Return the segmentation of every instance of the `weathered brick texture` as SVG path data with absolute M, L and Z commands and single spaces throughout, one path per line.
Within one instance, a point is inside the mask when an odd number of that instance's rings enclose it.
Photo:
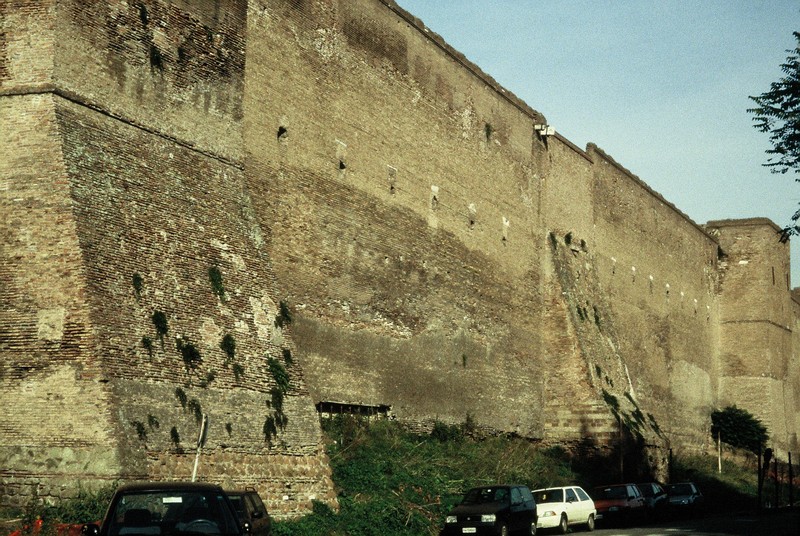
M 765 420 L 778 452 L 796 448 L 800 411 L 799 300 L 789 289 L 789 246 L 776 241 L 774 224 L 762 219 L 697 224 L 595 145 L 580 149 L 558 134 L 542 136 L 536 128 L 547 121 L 390 0 L 51 1 L 14 0 L 0 4 L 0 177 L 3 195 L 0 321 L 0 417 L 0 495 L 4 504 L 24 504 L 30 496 L 69 497 L 76 479 L 90 487 L 120 479 L 189 478 L 199 415 L 209 414 L 209 438 L 198 475 L 229 486 L 256 485 L 277 516 L 304 513 L 314 499 L 336 502 L 314 403 L 387 406 L 394 417 L 421 431 L 437 420 L 521 435 L 549 444 L 604 451 L 629 440 L 642 444 L 651 463 L 663 471 L 666 448 L 704 450 L 709 444 L 709 411 L 734 402 Z M 282 323 L 281 302 L 290 308 L 294 321 Z

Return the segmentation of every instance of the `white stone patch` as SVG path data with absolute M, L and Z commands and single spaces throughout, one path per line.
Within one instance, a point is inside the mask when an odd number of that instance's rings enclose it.
M 65 309 L 62 307 L 50 309 L 42 309 L 37 312 L 37 338 L 41 340 L 56 341 L 60 340 L 63 336 L 65 313 Z
M 200 331 L 200 335 L 204 345 L 209 348 L 214 348 L 218 347 L 222 338 L 221 330 L 215 323 L 213 319 L 207 317 L 202 320 Z

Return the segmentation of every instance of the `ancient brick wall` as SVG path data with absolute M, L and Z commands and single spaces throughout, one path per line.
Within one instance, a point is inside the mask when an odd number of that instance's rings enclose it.
M 382 406 L 419 431 L 438 421 L 461 423 L 578 448 L 614 446 L 622 429 L 646 445 L 657 466 L 666 447 L 704 449 L 711 409 L 735 401 L 767 422 L 779 449 L 796 446 L 800 409 L 797 327 L 800 308 L 788 291 L 788 245 L 778 244 L 768 221 L 714 222 L 701 228 L 595 145 L 580 150 L 560 135 L 540 135 L 545 119 L 389 0 L 225 0 L 202 2 L 13 2 L 4 4 L 0 45 L 0 170 L 4 186 L 3 223 L 0 402 L 20 409 L 0 415 L 1 496 L 8 504 L 23 504 L 29 495 L 66 495 L 77 473 L 92 484 L 119 478 L 184 478 L 190 475 L 199 416 L 208 413 L 211 427 L 199 477 L 232 486 L 255 485 L 278 516 L 308 511 L 312 499 L 335 500 L 314 403 Z
M 497 107 L 496 92 L 408 22 L 378 2 L 251 3 L 245 109 L 246 168 L 259 219 L 271 223 L 270 248 L 280 291 L 297 311 L 294 335 L 314 400 L 390 405 L 399 419 L 463 422 L 469 413 L 480 423 L 539 437 L 543 431 L 538 411 L 508 411 L 508 406 L 535 408 L 541 406 L 541 375 L 537 372 L 540 243 L 529 238 L 538 231 L 538 191 L 532 154 L 544 149 L 532 136 L 531 112 L 507 103 Z
M 724 259 L 720 271 L 720 348 L 722 368 L 721 373 L 720 398 L 727 404 L 735 403 L 751 412 L 765 424 L 781 449 L 797 447 L 796 411 L 796 397 L 800 390 L 793 364 L 798 363 L 794 351 L 794 333 L 796 318 L 796 305 L 789 290 L 789 244 L 775 243 L 780 229 L 768 219 L 744 220 L 709 222 L 708 226 L 718 235 Z
M 307 511 L 313 498 L 335 503 L 317 415 L 293 352 L 290 321 L 282 314 L 260 225 L 255 221 L 243 171 L 241 125 L 246 9 L 244 2 L 212 2 L 200 4 L 59 2 L 43 12 L 20 4 L 9 10 L 31 21 L 3 34 L 5 58 L 33 27 L 56 28 L 37 52 L 50 55 L 39 72 L 6 60 L 3 84 L 3 177 L 9 193 L 3 208 L 14 216 L 6 222 L 3 297 L 3 403 L 9 408 L 21 401 L 21 410 L 2 414 L 2 503 L 22 505 L 32 496 L 47 498 L 76 493 L 75 480 L 90 488 L 117 479 L 189 479 L 201 414 L 209 415 L 208 439 L 198 473 L 199 478 L 237 487 L 252 485 L 261 490 L 271 511 L 278 516 Z

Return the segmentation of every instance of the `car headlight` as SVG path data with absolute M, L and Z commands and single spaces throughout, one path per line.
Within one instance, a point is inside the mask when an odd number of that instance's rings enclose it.
M 445 523 L 448 524 L 457 523 L 457 516 L 453 515 L 447 515 L 446 518 Z
M 555 516 L 558 514 L 556 512 L 552 510 L 548 510 L 548 511 L 543 512 L 542 517 L 546 517 Z
M 481 522 L 484 523 L 494 523 L 496 520 L 496 515 L 494 514 L 483 514 L 485 515 L 481 515 Z

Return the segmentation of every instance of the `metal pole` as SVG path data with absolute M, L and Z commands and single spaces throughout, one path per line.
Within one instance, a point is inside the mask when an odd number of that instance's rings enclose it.
M 789 465 L 788 470 L 789 498 L 789 506 L 792 507 L 794 506 L 794 492 L 793 473 L 792 460 L 791 455 L 791 451 L 788 454 L 788 463 Z
M 203 414 L 202 420 L 197 442 L 196 455 L 192 475 L 191 481 L 195 483 L 199 461 L 200 456 L 202 448 L 205 442 L 208 422 L 208 418 L 207 414 Z

